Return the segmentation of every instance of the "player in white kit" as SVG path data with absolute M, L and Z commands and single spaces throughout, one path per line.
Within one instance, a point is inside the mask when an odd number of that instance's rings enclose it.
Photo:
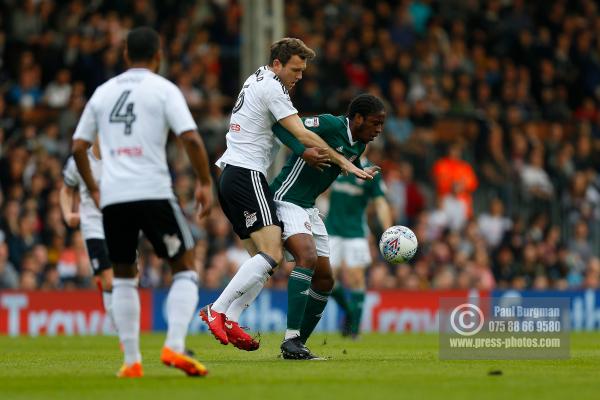
M 371 174 L 358 168 L 330 147 L 317 135 L 305 128 L 290 99 L 289 92 L 302 77 L 307 61 L 314 57 L 314 52 L 299 39 L 285 38 L 274 43 L 271 47 L 269 64 L 261 67 L 245 81 L 234 106 L 227 135 L 227 150 L 216 163 L 222 170 L 218 185 L 219 202 L 237 235 L 243 240 L 246 249 L 252 257 L 241 265 L 237 273 L 214 303 L 203 308 L 200 314 L 217 340 L 224 344 L 231 343 L 242 350 L 256 350 L 260 344 L 240 328 L 237 322 L 240 314 L 256 297 L 273 270 L 283 258 L 281 223 L 277 216 L 273 198 L 266 179 L 266 172 L 279 148 L 271 129 L 274 123 L 278 122 L 307 147 L 320 148 L 323 152 L 324 160 L 337 164 L 347 173 L 352 173 L 360 178 L 371 179 Z
M 69 227 L 74 228 L 81 224 L 81 231 L 94 275 L 94 279 L 102 294 L 103 305 L 106 313 L 114 324 L 112 312 L 112 290 L 113 272 L 106 245 L 101 212 L 94 202 L 83 180 L 77 170 L 74 159 L 70 156 L 63 171 L 64 183 L 60 191 L 59 201 L 64 220 Z M 94 181 L 98 182 L 102 172 L 102 165 L 98 143 L 96 140 L 87 153 Z M 74 202 L 78 191 L 80 202 L 78 211 L 74 210 Z
M 92 197 L 100 204 L 109 256 L 114 268 L 113 293 L 113 314 L 120 340 L 124 349 L 124 364 L 118 373 L 118 377 L 139 377 L 143 375 L 139 345 L 140 313 L 140 301 L 137 286 L 136 252 L 140 230 L 144 233 L 159 256 L 168 259 L 173 273 L 173 281 L 166 302 L 168 328 L 167 337 L 161 353 L 161 361 L 166 365 L 181 369 L 190 376 L 206 376 L 206 368 L 185 351 L 185 335 L 198 303 L 198 275 L 194 265 L 193 254 L 194 240 L 173 192 L 171 179 L 166 159 L 166 145 L 169 128 L 181 140 L 198 178 L 196 196 L 199 206 L 198 217 L 206 216 L 212 203 L 212 185 L 205 147 L 182 94 L 174 84 L 156 74 L 161 59 L 159 35 L 147 26 L 132 30 L 128 35 L 124 56 L 130 69 L 98 87 L 86 106 L 74 134 L 73 153 L 79 171 Z M 99 189 L 93 178 L 86 150 L 99 134 L 103 166 Z

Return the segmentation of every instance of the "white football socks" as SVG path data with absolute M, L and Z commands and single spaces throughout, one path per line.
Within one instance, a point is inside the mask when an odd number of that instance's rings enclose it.
M 114 320 L 120 341 L 123 345 L 125 362 L 128 365 L 141 361 L 141 355 L 139 345 L 140 317 L 140 300 L 137 288 L 137 279 L 129 278 L 113 278 L 113 285 L 112 307 Z
M 113 313 L 112 296 L 112 292 L 102 291 L 102 297 L 104 309 L 106 314 L 109 318 L 111 322 L 116 330 L 116 326 Z
M 240 317 L 241 313 L 253 303 L 256 298 L 263 288 L 269 276 L 268 272 L 262 279 L 258 281 L 241 296 L 234 300 L 229 307 L 225 313 L 228 320 L 238 322 Z
M 286 329 L 284 339 L 285 340 L 286 340 L 301 336 L 300 335 L 300 330 L 296 330 Z
M 234 301 L 245 294 L 259 283 L 262 287 L 268 278 L 270 271 L 277 265 L 269 256 L 258 253 L 253 257 L 244 262 L 240 267 L 238 271 L 219 297 L 213 304 L 212 309 L 217 312 L 221 313 L 225 313 Z
M 185 339 L 189 325 L 195 313 L 199 298 L 198 287 L 198 274 L 194 271 L 184 271 L 175 274 L 173 277 L 173 282 L 168 294 L 166 302 L 168 329 L 165 346 L 176 352 L 182 353 L 185 348 Z

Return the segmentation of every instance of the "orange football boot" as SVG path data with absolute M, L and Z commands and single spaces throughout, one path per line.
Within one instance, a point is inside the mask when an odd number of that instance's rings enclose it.
M 124 364 L 118 372 L 116 377 L 123 378 L 138 378 L 143 377 L 143 369 L 140 361 L 130 365 Z
M 162 363 L 168 366 L 180 369 L 189 376 L 206 376 L 209 370 L 199 361 L 193 358 L 192 352 L 180 353 L 176 352 L 167 347 L 163 347 L 161 354 L 161 359 Z

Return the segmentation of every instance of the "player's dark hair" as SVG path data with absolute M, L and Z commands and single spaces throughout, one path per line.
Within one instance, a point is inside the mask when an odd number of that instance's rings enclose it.
M 130 31 L 127 36 L 127 50 L 128 56 L 131 62 L 137 62 L 150 61 L 159 50 L 160 42 L 159 34 L 154 29 L 147 27 L 139 27 Z
M 347 113 L 347 117 L 351 120 L 357 113 L 365 117 L 366 117 L 372 114 L 378 113 L 385 110 L 385 106 L 381 100 L 375 96 L 368 94 L 362 94 L 355 97 L 351 102 L 348 108 Z
M 288 62 L 293 55 L 297 55 L 303 60 L 309 60 L 315 57 L 315 52 L 307 46 L 302 40 L 295 38 L 284 38 L 277 41 L 271 45 L 269 65 L 273 65 L 274 60 L 277 59 L 284 65 Z

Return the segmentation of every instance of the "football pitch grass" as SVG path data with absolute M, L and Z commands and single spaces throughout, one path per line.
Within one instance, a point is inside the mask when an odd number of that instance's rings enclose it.
M 145 378 L 133 380 L 118 379 L 113 376 L 122 363 L 115 337 L 54 337 L 18 338 L 0 337 L 0 399 L 93 399 L 110 400 L 181 399 L 234 400 L 257 399 L 304 399 L 474 399 L 600 399 L 600 333 L 574 333 L 571 338 L 571 358 L 567 360 L 442 361 L 438 359 L 438 335 L 398 334 L 369 334 L 356 341 L 345 340 L 334 334 L 320 334 L 313 337 L 308 346 L 317 354 L 332 358 L 327 361 L 285 361 L 278 358 L 279 334 L 263 335 L 260 350 L 251 353 L 239 351 L 231 346 L 222 346 L 207 334 L 189 336 L 188 344 L 211 371 L 206 378 L 189 378 L 177 370 L 165 367 L 158 360 L 164 334 L 147 334 L 142 336 Z M 489 375 L 489 371 L 502 371 L 502 375 Z

